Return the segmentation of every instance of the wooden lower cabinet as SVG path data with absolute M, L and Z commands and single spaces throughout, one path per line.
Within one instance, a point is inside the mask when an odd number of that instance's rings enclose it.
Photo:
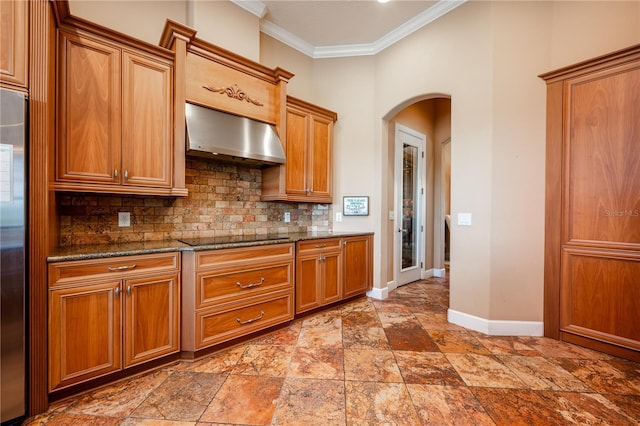
M 66 387 L 179 351 L 180 257 L 178 253 L 169 253 L 94 260 L 52 263 L 49 267 L 49 390 L 54 391 Z
M 343 282 L 343 298 L 347 298 L 353 296 L 364 293 L 372 287 L 373 261 L 373 235 L 363 235 L 343 238 L 343 261 L 344 265 Z
M 183 252 L 182 352 L 188 354 L 292 320 L 294 315 L 294 243 L 190 252 Z
M 341 300 L 342 296 L 341 286 L 342 270 L 342 253 L 341 240 L 338 238 L 300 241 L 297 248 L 296 275 L 296 310 L 297 314 L 331 303 Z
M 372 285 L 372 235 L 357 236 L 340 238 L 318 239 L 298 242 L 296 262 L 296 314 L 298 314 L 355 296 L 365 293 Z

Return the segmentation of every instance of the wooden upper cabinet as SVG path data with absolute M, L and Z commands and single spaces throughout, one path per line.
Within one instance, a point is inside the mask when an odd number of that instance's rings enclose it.
M 57 180 L 119 185 L 119 172 L 121 160 L 120 66 L 120 51 L 114 46 L 73 34 L 61 32 L 59 42 L 59 71 L 57 161 Z
M 288 96 L 286 111 L 286 133 L 285 142 L 286 164 L 282 166 L 271 167 L 263 170 L 263 200 L 276 200 L 321 203 L 332 203 L 333 147 L 333 131 L 334 123 L 337 119 L 337 114 L 333 112 L 298 99 Z
M 183 162 L 175 159 L 174 137 L 173 68 L 172 52 L 153 53 L 124 44 L 120 39 L 112 40 L 103 34 L 96 34 L 71 28 L 58 30 L 58 104 L 56 152 L 56 172 L 54 186 L 55 190 L 154 195 L 186 195 L 185 188 L 174 188 L 174 183 L 185 180 L 177 175 L 184 172 Z
M 156 186 L 167 187 L 171 186 L 172 163 L 171 156 L 172 139 L 171 94 L 172 69 L 169 63 L 149 59 L 129 52 L 123 52 L 123 75 L 122 154 L 123 184 L 127 185 Z
M 0 3 L 0 82 L 3 87 L 21 90 L 26 90 L 28 83 L 28 8 L 30 2 L 22 0 L 2 0 Z

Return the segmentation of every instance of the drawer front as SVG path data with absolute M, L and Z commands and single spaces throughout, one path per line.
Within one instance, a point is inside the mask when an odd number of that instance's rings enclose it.
M 341 238 L 330 238 L 328 239 L 322 239 L 310 240 L 302 241 L 298 242 L 298 252 L 300 253 L 318 251 L 322 251 L 330 249 L 340 249 L 341 245 Z
M 201 308 L 257 295 L 281 289 L 293 288 L 293 261 L 264 265 L 211 272 L 201 272 L 196 274 L 197 290 L 196 296 L 197 304 L 196 308 Z
M 53 287 L 81 283 L 106 278 L 115 278 L 119 279 L 141 274 L 180 270 L 180 257 L 178 252 L 145 255 L 116 257 L 105 259 L 99 259 L 53 263 L 49 265 L 49 286 Z
M 255 246 L 229 249 L 225 249 L 197 252 L 195 264 L 197 272 L 204 269 L 221 269 L 243 265 L 260 264 L 280 260 L 293 259 L 294 254 L 293 243 L 287 243 L 285 244 L 276 244 L 261 246 Z
M 260 298 L 256 298 L 244 304 L 237 304 L 222 310 L 210 309 L 197 312 L 196 317 L 196 349 L 201 349 L 264 329 L 293 319 L 293 291 L 285 290 Z

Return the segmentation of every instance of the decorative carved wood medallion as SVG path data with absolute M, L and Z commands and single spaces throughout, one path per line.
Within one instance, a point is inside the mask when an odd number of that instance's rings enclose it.
M 205 89 L 215 93 L 225 94 L 229 97 L 242 101 L 248 102 L 258 106 L 263 106 L 264 104 L 254 99 L 249 96 L 241 89 L 236 84 L 225 87 L 216 88 L 211 86 L 201 86 Z

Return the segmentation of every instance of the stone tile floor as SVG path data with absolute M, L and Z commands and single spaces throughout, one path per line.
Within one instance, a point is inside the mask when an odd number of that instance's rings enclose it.
M 620 359 L 569 344 L 539 337 L 492 337 L 449 324 L 446 319 L 449 294 L 447 278 L 431 278 L 400 287 L 383 301 L 364 298 L 292 322 L 288 327 L 257 339 L 192 362 L 182 361 L 161 369 L 52 404 L 48 412 L 26 421 L 27 425 L 145 425 L 174 426 L 227 424 L 252 425 L 550 425 L 640 425 L 640 364 Z

